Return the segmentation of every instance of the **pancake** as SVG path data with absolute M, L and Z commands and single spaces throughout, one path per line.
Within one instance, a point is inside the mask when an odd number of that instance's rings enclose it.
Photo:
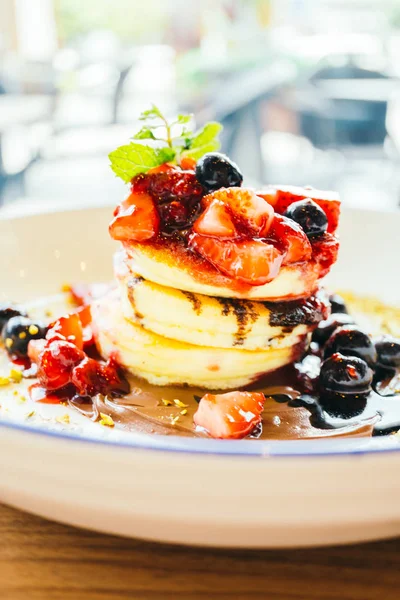
M 231 348 L 219 348 L 204 346 L 198 346 L 163 337 L 125 319 L 122 312 L 119 291 L 114 291 L 106 296 L 94 302 L 92 306 L 92 317 L 97 347 L 101 355 L 106 359 L 112 356 L 132 374 L 143 378 L 155 385 L 187 385 L 203 387 L 210 389 L 237 389 L 256 381 L 265 374 L 276 370 L 298 359 L 308 342 L 308 335 L 292 346 L 253 351 Z
M 119 254 L 116 258 L 115 269 L 120 291 L 122 311 L 126 319 L 162 336 L 195 345 L 222 348 L 240 348 L 250 350 L 260 350 L 289 347 L 297 343 L 329 314 L 330 307 L 328 296 L 324 290 L 320 290 L 313 296 L 305 300 L 282 303 L 260 302 L 238 299 L 218 298 L 197 294 L 159 285 L 132 274 L 119 275 Z

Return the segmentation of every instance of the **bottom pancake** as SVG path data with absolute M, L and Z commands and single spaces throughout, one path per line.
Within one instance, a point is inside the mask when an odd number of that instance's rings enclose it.
M 194 345 L 169 339 L 149 331 L 140 326 L 126 320 L 122 314 L 120 296 L 116 290 L 94 302 L 92 306 L 92 317 L 96 343 L 99 351 L 104 358 L 115 357 L 121 365 L 134 375 L 141 377 L 155 385 L 188 385 L 211 389 L 239 389 L 257 380 L 266 374 L 295 361 L 303 354 L 308 342 L 308 336 L 304 336 L 301 341 L 290 347 L 272 348 L 260 351 L 252 351 L 236 349 L 223 349 Z

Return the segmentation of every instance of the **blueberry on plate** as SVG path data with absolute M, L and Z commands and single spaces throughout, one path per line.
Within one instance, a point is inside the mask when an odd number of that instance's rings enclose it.
M 214 191 L 223 187 L 240 187 L 243 180 L 243 176 L 238 166 L 225 155 L 217 152 L 205 154 L 197 163 L 196 168 L 196 177 L 200 184 L 209 192 Z
M 27 316 L 26 313 L 22 312 L 17 306 L 9 304 L 0 304 L 0 332 L 4 326 L 12 317 L 19 316 Z
M 338 352 L 346 356 L 354 356 L 363 359 L 371 368 L 375 365 L 377 358 L 377 353 L 372 339 L 364 332 L 360 330 L 354 325 L 345 325 L 336 329 L 325 344 L 324 351 L 324 357 L 325 359 Z
M 365 361 L 360 358 L 353 356 L 345 356 L 341 353 L 337 352 L 324 361 L 321 366 L 319 383 L 321 395 L 325 392 L 331 393 L 357 395 L 365 396 L 371 392 L 371 386 L 373 378 L 373 372 Z
M 318 326 L 314 331 L 312 337 L 312 341 L 315 342 L 321 346 L 323 346 L 337 328 L 344 325 L 350 325 L 354 324 L 354 319 L 350 315 L 343 313 L 332 313 L 327 319 L 320 322 Z
M 309 238 L 321 236 L 327 231 L 328 221 L 326 214 L 312 199 L 305 199 L 293 203 L 290 205 L 284 214 L 284 216 L 291 219 L 300 225 Z
M 30 340 L 44 338 L 47 330 L 42 324 L 35 322 L 28 318 L 23 316 L 14 316 L 3 326 L 1 337 L 6 349 L 9 354 L 22 358 L 27 356 L 28 346 Z
M 385 367 L 394 368 L 400 368 L 400 340 L 388 335 L 385 335 L 375 341 L 375 346 L 377 354 L 377 361 L 378 365 Z
M 348 311 L 346 305 L 343 299 L 340 295 L 336 294 L 332 294 L 329 298 L 329 299 L 331 306 L 332 313 L 346 313 L 347 315 Z

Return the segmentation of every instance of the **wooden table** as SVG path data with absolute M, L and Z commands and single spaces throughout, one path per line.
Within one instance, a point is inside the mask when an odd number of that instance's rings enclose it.
M 6 600 L 196 600 L 200 599 L 217 600 L 239 599 L 246 600 L 392 600 L 400 598 L 400 539 L 350 547 L 303 550 L 258 551 L 198 549 L 161 545 L 102 535 L 46 521 L 0 505 L 0 598 Z

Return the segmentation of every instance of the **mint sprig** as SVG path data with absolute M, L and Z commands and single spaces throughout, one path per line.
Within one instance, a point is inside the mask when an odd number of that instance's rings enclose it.
M 222 129 L 221 124 L 214 122 L 208 123 L 198 131 L 192 132 L 189 126 L 193 118 L 190 114 L 186 115 L 182 114 L 178 115 L 175 120 L 169 122 L 154 104 L 151 109 L 144 111 L 139 118 L 145 125 L 133 136 L 132 140 L 139 140 L 139 142 L 133 141 L 126 145 L 121 146 L 109 154 L 112 169 L 116 175 L 128 183 L 137 175 L 168 162 L 178 164 L 184 156 L 199 160 L 205 153 L 217 150 L 221 147 L 218 136 Z

